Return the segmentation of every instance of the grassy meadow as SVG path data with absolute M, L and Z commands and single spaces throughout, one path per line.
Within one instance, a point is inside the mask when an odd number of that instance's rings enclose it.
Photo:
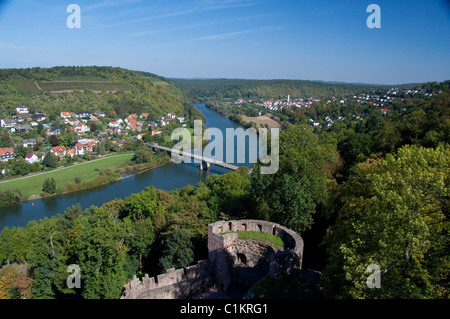
M 42 190 L 42 186 L 45 180 L 52 177 L 54 178 L 58 187 L 65 185 L 63 184 L 73 183 L 76 177 L 80 178 L 83 181 L 89 181 L 93 180 L 99 175 L 100 171 L 107 168 L 116 169 L 128 166 L 132 164 L 133 153 L 127 153 L 125 154 L 115 155 L 77 165 L 38 175 L 4 182 L 0 184 L 0 188 L 2 191 L 19 189 L 23 197 L 40 196 Z

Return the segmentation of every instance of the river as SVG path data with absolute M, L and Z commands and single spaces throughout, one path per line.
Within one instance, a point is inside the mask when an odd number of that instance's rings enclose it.
M 204 181 L 209 174 L 223 174 L 229 171 L 223 168 L 212 165 L 209 171 L 201 171 L 198 164 L 192 164 L 187 163 L 180 164 L 170 163 L 160 167 L 146 171 L 136 175 L 130 176 L 112 184 L 105 185 L 90 189 L 43 199 L 34 200 L 9 207 L 4 208 L 0 208 L 0 231 L 5 227 L 24 227 L 30 220 L 38 220 L 64 212 L 67 208 L 79 203 L 84 210 L 92 205 L 99 206 L 116 198 L 124 198 L 132 194 L 141 192 L 145 187 L 153 185 L 156 188 L 169 191 L 175 188 L 181 188 L 190 184 L 195 186 L 200 181 Z M 196 108 L 200 110 L 206 118 L 205 127 L 210 128 L 214 127 L 220 129 L 223 133 L 225 140 L 225 129 L 242 127 L 238 124 L 233 122 L 224 116 L 207 108 L 204 104 L 195 104 Z M 234 165 L 252 167 L 247 158 L 245 164 L 234 163 Z

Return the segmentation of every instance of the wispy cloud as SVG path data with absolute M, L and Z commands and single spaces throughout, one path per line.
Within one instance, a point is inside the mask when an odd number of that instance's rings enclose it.
M 89 6 L 84 8 L 83 7 L 83 11 L 88 11 L 101 8 L 109 7 L 113 7 L 120 6 L 122 5 L 135 3 L 142 2 L 142 0 L 106 0 Z
M 144 31 L 131 33 L 130 36 L 133 37 L 139 37 L 143 36 L 156 34 L 168 32 L 178 31 L 183 30 L 187 30 L 191 29 L 200 28 L 210 25 L 211 24 L 195 24 L 197 25 L 183 26 L 170 28 L 154 30 Z
M 196 6 L 182 10 L 173 11 L 151 16 L 125 21 L 120 22 L 115 24 L 108 25 L 107 27 L 114 27 L 121 26 L 129 24 L 143 22 L 153 20 L 180 16 L 202 12 L 215 11 L 229 9 L 255 6 L 261 4 L 261 2 L 253 1 L 242 1 L 230 0 L 228 1 L 205 1 Z
M 271 26 L 267 26 L 269 27 L 264 27 L 246 30 L 221 34 L 212 35 L 200 37 L 189 40 L 190 41 L 203 41 L 216 40 L 230 38 L 244 34 L 248 34 L 267 30 L 270 30 L 275 29 Z
M 14 44 L 8 43 L 0 42 L 0 48 L 9 49 L 25 49 L 25 47 L 23 46 L 19 46 Z
M 259 18 L 268 17 L 268 14 L 262 14 L 260 15 L 249 16 L 241 17 L 237 17 L 229 19 L 217 20 L 211 22 L 194 24 L 192 25 L 186 25 L 164 29 L 160 29 L 144 31 L 136 32 L 129 34 L 129 36 L 134 37 L 139 37 L 143 36 L 163 33 L 183 30 L 187 30 L 201 28 L 221 24 L 228 24 L 233 22 L 242 21 L 254 20 Z

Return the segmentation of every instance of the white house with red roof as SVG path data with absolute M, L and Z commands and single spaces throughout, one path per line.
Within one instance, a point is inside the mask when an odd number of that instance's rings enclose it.
M 66 150 L 65 146 L 61 145 L 62 146 L 56 146 L 51 148 L 50 152 L 53 153 L 58 156 L 62 158 L 63 157 L 66 155 Z
M 153 129 L 152 132 L 152 136 L 155 135 L 161 134 L 163 132 L 155 129 Z
M 134 130 L 132 131 L 140 129 L 139 128 L 139 125 L 135 118 L 132 116 L 130 116 L 125 119 L 125 123 L 127 124 L 127 129 Z
M 89 128 L 86 124 L 82 123 L 78 123 L 74 128 L 78 135 L 82 135 L 87 133 L 91 131 L 90 130 Z
M 25 158 L 25 161 L 30 164 L 36 163 L 40 161 L 37 155 L 32 153 L 28 153 Z
M 60 117 L 63 119 L 69 119 L 71 117 L 71 113 L 69 112 L 60 112 Z

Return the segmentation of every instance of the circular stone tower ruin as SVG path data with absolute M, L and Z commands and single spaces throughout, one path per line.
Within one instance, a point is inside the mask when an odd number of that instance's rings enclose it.
M 274 276 L 288 272 L 293 268 L 301 268 L 303 253 L 303 240 L 297 233 L 278 224 L 259 220 L 238 220 L 236 221 L 219 221 L 208 226 L 208 239 L 209 263 L 216 289 L 232 297 L 240 297 L 254 284 L 268 274 Z M 267 233 L 281 238 L 284 243 L 284 247 L 275 247 L 270 243 L 263 240 L 239 240 L 240 231 L 250 231 Z
M 181 269 L 168 269 L 166 273 L 150 278 L 146 274 L 141 280 L 135 276 L 128 284 L 124 286 L 123 299 L 138 299 L 145 298 L 152 299 L 189 298 L 198 296 L 203 293 L 218 292 L 233 298 L 242 298 L 250 287 L 267 275 L 274 277 L 280 274 L 285 274 L 301 269 L 303 254 L 303 239 L 293 231 L 276 223 L 258 220 L 237 220 L 235 221 L 221 221 L 208 225 L 208 249 L 209 255 L 207 260 L 200 260 L 197 264 Z M 250 236 L 251 239 L 239 239 L 241 233 L 248 231 L 270 234 L 279 237 L 282 241 L 282 245 L 275 245 L 260 236 Z

